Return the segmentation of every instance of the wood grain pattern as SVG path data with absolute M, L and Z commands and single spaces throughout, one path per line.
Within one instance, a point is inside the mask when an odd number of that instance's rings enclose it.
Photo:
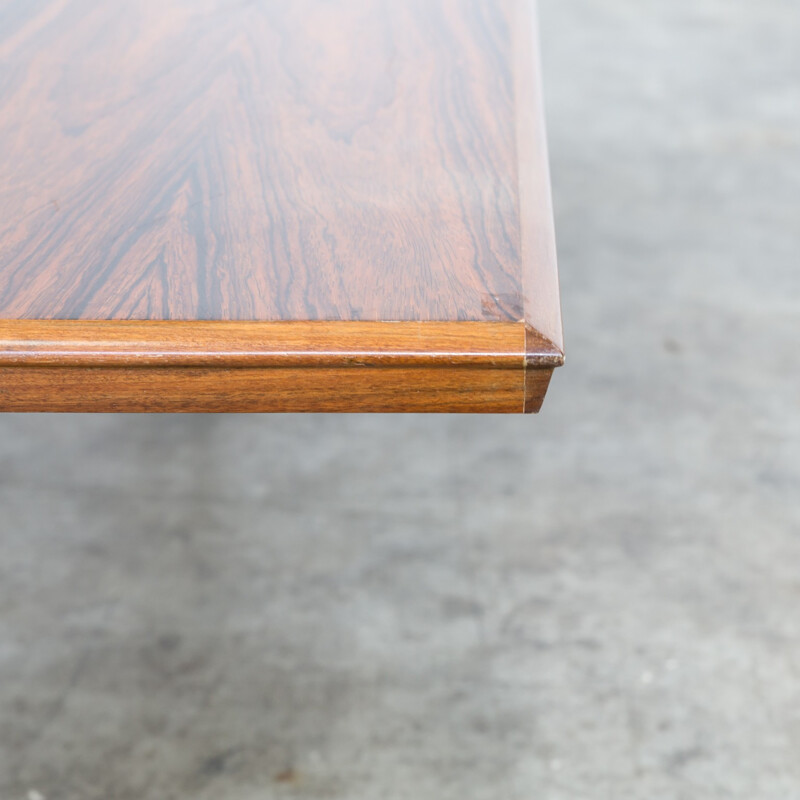
M 560 364 L 560 356 L 545 339 L 531 344 L 522 325 L 511 323 L 436 323 L 266 322 L 60 321 L 0 320 L 0 366 L 127 366 L 169 364 L 177 366 L 215 365 L 276 367 L 281 366 L 461 366 L 520 369 L 526 361 L 536 367 L 551 368 Z
M 329 412 L 522 413 L 525 409 L 523 374 L 522 370 L 421 367 L 395 367 L 352 369 L 324 368 L 238 368 L 142 367 L 127 369 L 95 367 L 0 367 L 0 410 L 64 412 L 80 411 L 113 412 Z M 551 370 L 536 370 L 536 397 L 542 399 Z
M 183 0 L 0 0 L 0 409 L 70 410 L 538 410 L 553 368 L 563 361 L 553 230 L 537 70 L 533 8 L 530 0 Z M 397 382 L 402 376 L 415 389 L 403 400 Z
M 400 320 L 519 320 L 522 316 L 510 28 L 513 17 L 508 3 L 429 0 L 272 0 L 268 3 L 213 0 L 55 0 L 11 4 L 0 38 L 0 55 L 13 68 L 0 93 L 0 242 L 0 316 L 73 319 Z
M 553 369 L 562 358 L 545 339 L 534 343 L 538 355 L 533 360 L 524 327 L 516 323 L 180 322 L 0 320 L 0 411 L 165 411 L 198 412 L 361 411 L 529 413 L 540 409 Z

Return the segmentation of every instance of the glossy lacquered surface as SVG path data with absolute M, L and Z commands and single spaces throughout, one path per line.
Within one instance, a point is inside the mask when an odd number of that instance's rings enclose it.
M 194 368 L 227 369 L 225 353 L 263 352 L 256 369 L 288 368 L 286 390 L 308 364 L 283 364 L 278 354 L 288 336 L 317 354 L 316 368 L 352 369 L 352 353 L 385 355 L 369 368 L 389 367 L 385 353 L 430 370 L 425 386 L 453 389 L 448 369 L 467 368 L 464 393 L 474 380 L 476 409 L 493 403 L 480 370 L 495 370 L 496 325 L 508 325 L 503 368 L 519 371 L 517 410 L 526 406 L 525 371 L 556 366 L 562 352 L 549 191 L 536 66 L 533 8 L 524 0 L 314 0 L 119 0 L 35 0 L 0 4 L 0 320 L 5 320 L 0 407 L 17 407 L 14 369 L 78 369 L 114 339 L 139 356 L 94 366 L 129 371 L 130 381 L 153 381 L 141 360 L 148 352 L 151 368 L 188 367 L 187 357 L 169 346 L 188 337 L 180 323 L 213 323 L 189 349 Z M 399 349 L 396 323 L 429 323 L 413 332 L 415 347 Z M 197 410 L 188 394 L 173 397 L 176 410 Z M 288 333 L 274 324 L 300 325 L 326 323 Z M 41 373 L 41 406 L 47 406 L 46 373 Z M 459 360 L 467 349 L 476 356 L 469 365 Z M 87 410 L 99 407 L 87 387 Z M 363 401 L 337 410 L 367 410 Z

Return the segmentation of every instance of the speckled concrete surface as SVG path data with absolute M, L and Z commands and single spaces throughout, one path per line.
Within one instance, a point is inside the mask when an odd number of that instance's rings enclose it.
M 792 0 L 542 0 L 547 88 L 569 358 L 539 418 L 313 417 L 0 417 L 0 800 L 261 800 L 268 798 L 367 800 L 793 800 L 800 797 L 800 7 Z

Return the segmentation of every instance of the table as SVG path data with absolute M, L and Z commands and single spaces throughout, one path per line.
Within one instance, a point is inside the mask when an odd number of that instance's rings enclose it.
M 564 358 L 533 2 L 520 0 L 33 0 L 0 6 L 0 411 L 391 412 L 538 412 L 554 369 Z

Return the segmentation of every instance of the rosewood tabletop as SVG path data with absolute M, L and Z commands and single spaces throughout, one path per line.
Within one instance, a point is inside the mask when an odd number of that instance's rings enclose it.
M 309 411 L 538 412 L 554 369 L 564 358 L 533 0 L 0 0 L 0 411 Z

